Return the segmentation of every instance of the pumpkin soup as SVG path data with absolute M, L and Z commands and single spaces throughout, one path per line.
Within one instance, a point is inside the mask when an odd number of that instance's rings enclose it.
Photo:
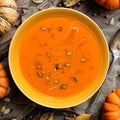
M 100 52 L 96 40 L 97 39 L 93 32 L 82 22 L 79 21 L 71 17 L 66 16 L 62 15 L 55 15 L 57 16 L 52 16 L 45 19 L 40 20 L 37 24 L 30 28 L 24 36 L 22 40 L 22 41 L 20 49 L 20 64 L 22 72 L 28 83 L 34 88 L 38 91 L 52 97 L 68 97 L 78 93 L 82 91 L 92 84 L 92 83 L 95 79 L 99 69 L 100 65 Z

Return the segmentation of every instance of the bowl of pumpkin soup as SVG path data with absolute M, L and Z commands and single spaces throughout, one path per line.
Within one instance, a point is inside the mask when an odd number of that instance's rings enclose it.
M 10 45 L 9 54 L 9 65 L 11 74 L 15 83 L 22 93 L 34 102 L 40 105 L 52 108 L 65 108 L 74 106 L 82 103 L 94 95 L 101 86 L 104 81 L 105 77 L 107 73 L 109 61 L 109 55 L 107 43 L 105 38 L 102 32 L 95 22 L 87 16 L 80 12 L 71 9 L 65 8 L 50 8 L 36 13 L 23 22 L 14 35 Z

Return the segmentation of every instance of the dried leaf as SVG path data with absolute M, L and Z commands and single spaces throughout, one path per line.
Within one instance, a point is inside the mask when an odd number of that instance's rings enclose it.
M 67 7 L 69 7 L 73 6 L 81 0 L 63 0 L 63 4 Z
M 76 120 L 90 120 L 91 114 L 80 114 L 80 115 L 76 117 Z
M 32 119 L 35 120 L 40 120 L 40 115 L 39 114 L 37 115 Z
M 45 113 L 40 117 L 40 120 L 54 120 L 54 112 L 51 113 L 49 112 Z
M 48 120 L 50 115 L 50 113 L 48 112 L 46 113 L 44 113 L 40 118 L 40 120 Z
M 49 119 L 47 120 L 54 120 L 54 113 L 53 111 L 50 115 Z

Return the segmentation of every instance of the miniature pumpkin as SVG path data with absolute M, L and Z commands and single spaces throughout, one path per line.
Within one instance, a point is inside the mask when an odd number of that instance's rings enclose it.
M 120 5 L 120 0 L 95 0 L 95 2 L 99 4 L 108 9 L 114 10 L 115 9 L 119 7 Z
M 0 0 L 0 34 L 4 34 L 9 31 L 15 20 L 17 16 L 17 6 L 14 0 Z
M 0 98 L 3 98 L 7 93 L 7 92 L 9 85 L 9 80 L 7 76 L 7 74 L 2 64 L 0 62 Z
M 102 110 L 102 120 L 120 120 L 120 88 L 119 88 L 114 91 L 108 94 L 103 105 Z

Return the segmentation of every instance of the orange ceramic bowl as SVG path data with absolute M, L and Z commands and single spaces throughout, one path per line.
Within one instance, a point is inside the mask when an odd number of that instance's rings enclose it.
M 109 52 L 106 40 L 102 32 L 95 22 L 94 22 L 88 17 L 82 13 L 79 12 L 71 9 L 63 8 L 50 8 L 52 9 L 47 9 L 39 12 L 35 14 L 30 17 L 24 22 L 23 23 L 16 32 L 11 42 L 9 52 L 9 63 L 10 71 L 14 81 L 17 86 L 22 92 L 23 94 L 29 98 L 29 99 L 38 104 L 41 105 L 52 108 L 65 108 L 74 106 L 82 103 L 94 95 L 96 92 L 101 86 L 106 76 L 109 64 Z M 20 49 L 21 43 L 25 34 L 27 33 L 27 31 L 41 20 L 44 19 L 46 19 L 51 16 L 56 15 L 62 15 L 67 16 L 75 19 L 78 21 L 79 21 L 87 26 L 87 28 L 93 32 L 95 37 L 97 38 L 96 41 L 97 44 L 100 52 L 100 62 L 98 71 L 94 79 L 94 81 L 83 90 L 78 92 L 77 94 L 73 94 L 72 96 L 64 97 L 52 97 L 41 92 L 40 92 L 34 88 L 28 83 L 22 72 L 22 70 L 20 64 Z M 86 77 L 88 72 L 90 71 L 86 71 Z

